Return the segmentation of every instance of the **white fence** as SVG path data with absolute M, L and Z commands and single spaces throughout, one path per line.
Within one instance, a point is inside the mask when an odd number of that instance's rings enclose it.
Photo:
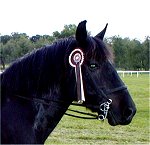
M 136 75 L 138 78 L 140 73 L 141 74 L 146 73 L 150 75 L 150 71 L 117 71 L 117 73 L 121 74 L 124 78 L 126 73 L 127 74 L 131 76 L 134 74 L 136 74 Z
M 150 76 L 150 71 L 117 71 L 117 73 L 123 75 L 121 76 L 125 77 L 125 74 L 132 76 L 134 74 L 136 74 L 137 77 L 139 77 L 139 74 L 146 73 L 148 73 Z M 2 73 L 1 69 L 0 71 L 0 75 Z

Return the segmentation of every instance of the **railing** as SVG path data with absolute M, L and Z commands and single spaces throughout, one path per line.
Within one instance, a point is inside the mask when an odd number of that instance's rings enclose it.
M 117 71 L 117 73 L 122 75 L 124 78 L 126 73 L 127 74 L 131 76 L 134 74 L 136 74 L 137 77 L 139 77 L 139 74 L 146 73 L 150 75 L 150 71 Z M 1 69 L 0 71 L 0 75 L 2 73 Z
M 131 76 L 134 74 L 136 74 L 137 77 L 139 77 L 139 74 L 146 73 L 148 73 L 150 76 L 150 71 L 118 71 L 116 72 L 123 75 L 121 76 L 125 77 L 125 74 L 127 74 Z

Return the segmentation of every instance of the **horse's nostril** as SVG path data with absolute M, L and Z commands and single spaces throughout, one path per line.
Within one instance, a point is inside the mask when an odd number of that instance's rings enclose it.
M 124 112 L 124 116 L 126 119 L 127 120 L 133 119 L 131 118 L 133 117 L 135 113 L 134 109 L 130 108 L 126 108 Z

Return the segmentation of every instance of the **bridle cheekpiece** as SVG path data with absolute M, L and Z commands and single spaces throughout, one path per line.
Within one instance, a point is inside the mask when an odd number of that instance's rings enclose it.
M 85 99 L 83 85 L 82 75 L 81 66 L 83 64 L 84 58 L 83 51 L 79 48 L 74 49 L 70 54 L 69 57 L 69 64 L 73 67 L 75 68 L 76 83 L 77 85 L 77 93 L 78 103 L 84 103 L 82 102 L 86 100 Z M 105 97 L 107 101 L 101 104 L 100 104 L 99 108 L 101 112 L 104 112 L 98 116 L 99 121 L 100 120 L 104 120 L 107 117 L 108 111 L 110 107 L 110 105 L 112 102 L 112 100 L 107 98 L 107 97 L 103 92 L 101 93 L 100 94 L 102 94 L 103 97 L 104 95 L 104 99 Z M 94 86 L 96 87 L 96 85 L 94 82 Z M 99 94 L 99 92 L 100 91 L 96 92 Z M 92 81 L 93 83 L 93 80 Z

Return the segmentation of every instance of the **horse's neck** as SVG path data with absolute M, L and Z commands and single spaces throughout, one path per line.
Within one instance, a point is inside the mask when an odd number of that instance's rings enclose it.
M 34 95 L 37 96 L 39 97 L 37 98 L 44 98 L 48 100 L 54 100 L 50 102 L 50 105 L 46 105 L 36 102 L 35 103 L 35 107 L 36 111 L 35 120 L 33 126 L 34 132 L 35 130 L 35 134 L 37 141 L 37 143 L 44 143 L 47 138 L 59 122 L 66 111 L 69 105 L 69 103 L 65 104 L 63 102 L 63 104 L 56 102 L 53 101 L 59 101 L 60 98 L 62 101 L 65 100 L 68 95 L 62 94 L 62 87 L 64 88 L 65 84 L 63 82 L 66 80 L 61 80 L 65 78 L 62 78 L 63 74 L 59 72 L 62 71 L 63 63 L 63 62 L 64 56 L 60 58 L 61 57 L 55 57 L 51 54 L 53 56 L 48 56 L 50 57 L 44 59 L 43 62 L 46 60 L 46 62 L 41 64 L 41 67 L 40 72 L 36 71 L 38 74 L 37 73 L 37 78 L 35 80 L 35 90 Z M 60 86 L 60 81 L 64 86 Z M 54 61 L 56 64 L 57 61 L 57 65 L 54 65 Z M 37 66 L 35 69 L 36 69 L 39 67 Z M 65 98 L 62 97 L 65 96 Z M 48 60 L 51 59 L 53 60 Z M 32 89 L 31 92 L 33 91 Z M 56 62 L 55 61 L 56 58 Z
M 35 118 L 34 127 L 34 128 L 36 135 L 37 140 L 40 142 L 42 141 L 44 143 L 48 136 L 53 130 L 59 122 L 66 111 L 69 105 L 65 104 L 65 106 L 64 106 L 61 104 L 57 102 L 51 102 L 49 106 L 44 105 L 42 104 L 38 104 L 37 107 L 37 113 Z

